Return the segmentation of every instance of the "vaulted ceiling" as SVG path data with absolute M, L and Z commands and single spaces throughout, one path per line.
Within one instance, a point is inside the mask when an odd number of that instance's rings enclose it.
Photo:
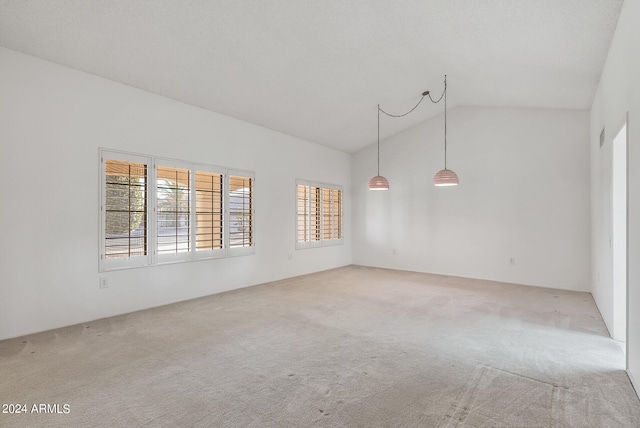
M 410 109 L 428 88 L 438 97 L 443 87 L 443 75 L 447 73 L 449 107 L 460 105 L 589 109 L 592 102 L 623 0 L 324 0 L 320 1 L 276 0 L 267 1 L 249 0 L 64 0 L 0 0 L 0 45 L 64 65 L 347 152 L 354 152 L 376 141 L 376 104 L 396 114 Z M 424 102 L 414 113 L 402 119 L 381 118 L 381 137 L 389 136 L 442 112 L 443 106 Z

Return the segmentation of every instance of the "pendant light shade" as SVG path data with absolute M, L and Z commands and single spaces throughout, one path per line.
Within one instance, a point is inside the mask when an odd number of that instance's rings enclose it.
M 369 184 L 368 185 L 370 190 L 388 190 L 389 188 L 389 183 L 388 181 L 385 177 L 378 175 L 369 180 Z
M 378 156 L 378 171 L 377 175 L 370 179 L 368 184 L 369 190 L 389 190 L 389 183 L 387 179 L 379 174 L 380 156 L 380 108 L 379 103 L 377 107 L 378 121 L 377 119 L 378 127 L 377 154 Z
M 443 169 L 438 172 L 434 177 L 434 186 L 454 186 L 459 184 L 459 180 L 457 175 L 454 171 L 447 169 Z

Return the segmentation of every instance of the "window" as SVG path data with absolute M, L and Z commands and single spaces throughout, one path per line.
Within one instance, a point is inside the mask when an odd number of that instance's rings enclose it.
M 145 157 L 114 154 L 108 158 L 101 161 L 103 181 L 101 211 L 101 239 L 103 243 L 100 255 L 101 266 L 107 268 L 115 268 L 125 266 L 140 266 L 148 264 L 149 250 L 148 191 L 150 159 Z
M 330 228 L 331 232 L 326 239 L 342 239 L 342 190 L 334 189 L 327 189 L 326 206 L 331 204 L 331 208 L 327 210 L 328 214 L 325 217 L 325 231 Z
M 297 184 L 297 227 L 296 231 L 297 237 L 297 242 L 304 242 L 308 241 L 309 221 L 309 186 Z
M 196 171 L 196 251 L 210 251 L 223 249 L 223 174 L 203 171 Z
M 191 171 L 186 169 L 162 166 L 158 166 L 156 182 L 157 186 L 156 198 L 157 242 L 157 255 L 185 253 L 190 251 L 191 247 Z
M 298 226 L 297 233 L 298 237 L 297 242 L 303 242 L 320 241 L 321 236 L 320 233 L 321 226 L 320 221 L 320 188 L 315 186 L 299 184 L 297 185 L 298 205 L 297 219 Z
M 296 181 L 296 245 L 298 249 L 318 246 L 342 244 L 342 190 L 340 186 L 308 182 L 301 180 Z
M 229 242 L 230 254 L 242 254 L 252 249 L 254 245 L 253 194 L 254 180 L 253 175 L 244 174 L 240 175 L 235 172 L 231 172 L 229 183 L 228 199 L 229 211 Z
M 101 189 L 100 271 L 105 270 L 246 254 L 255 253 L 254 216 L 254 206 L 253 201 L 255 178 L 252 172 L 231 170 L 213 166 L 118 152 L 101 149 Z

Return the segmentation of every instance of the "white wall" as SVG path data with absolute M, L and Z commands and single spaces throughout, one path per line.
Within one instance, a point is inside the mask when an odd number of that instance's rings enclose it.
M 626 341 L 626 324 L 627 320 L 626 307 L 627 281 L 627 243 L 626 239 L 627 231 L 626 225 L 627 221 L 627 174 L 626 165 L 627 159 L 626 150 L 627 146 L 626 125 L 616 136 L 612 143 L 612 167 L 611 175 L 612 179 L 611 194 L 611 208 L 612 217 L 611 232 L 613 303 L 613 327 L 610 331 L 612 337 L 621 341 Z
M 588 111 L 459 107 L 448 112 L 448 167 L 458 173 L 461 186 L 436 188 L 432 184 L 433 175 L 443 167 L 443 119 L 441 115 L 382 142 L 380 173 L 390 181 L 390 191 L 368 191 L 367 182 L 376 172 L 375 144 L 355 154 L 352 162 L 353 222 L 353 263 L 574 290 L 589 290 L 590 248 L 589 116 Z M 513 256 L 515 265 L 508 264 Z
M 612 180 L 606 167 L 611 161 L 611 150 L 612 140 L 623 124 L 628 113 L 628 276 L 628 310 L 627 353 L 629 373 L 635 384 L 636 388 L 640 387 L 640 331 L 640 260 L 640 54 L 640 27 L 637 20 L 640 15 L 640 0 L 625 0 L 621 12 L 616 30 L 591 111 L 592 212 L 594 217 L 592 234 L 593 240 L 593 266 L 591 276 L 592 292 L 605 321 L 610 327 L 613 323 L 613 295 L 611 263 L 611 253 L 608 241 L 611 211 L 610 196 L 606 192 L 607 187 L 597 185 Z M 599 133 L 604 126 L 607 136 L 603 150 L 599 149 Z
M 289 136 L 5 49 L 0 47 L 0 191 L 2 203 L 0 213 L 0 339 L 77 323 L 283 278 L 351 264 L 350 225 L 350 155 Z M 256 255 L 150 267 L 98 274 L 99 192 L 99 147 L 200 162 L 256 171 Z M 344 185 L 345 192 L 344 221 L 345 245 L 295 251 L 294 187 L 296 178 Z M 109 289 L 98 289 L 99 276 L 108 276 Z M 293 253 L 293 261 L 287 260 L 287 253 Z

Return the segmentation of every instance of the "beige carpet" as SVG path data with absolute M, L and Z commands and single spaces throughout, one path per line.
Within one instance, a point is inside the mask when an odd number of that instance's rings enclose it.
M 0 402 L 27 405 L 28 414 L 0 414 L 0 426 L 123 427 L 158 426 L 204 426 L 300 427 L 313 426 L 395 427 L 640 427 L 640 403 L 626 375 L 621 344 L 609 338 L 590 294 L 406 272 L 351 266 L 131 314 L 0 342 Z M 50 404 L 48 410 L 61 413 L 30 413 L 34 404 Z

